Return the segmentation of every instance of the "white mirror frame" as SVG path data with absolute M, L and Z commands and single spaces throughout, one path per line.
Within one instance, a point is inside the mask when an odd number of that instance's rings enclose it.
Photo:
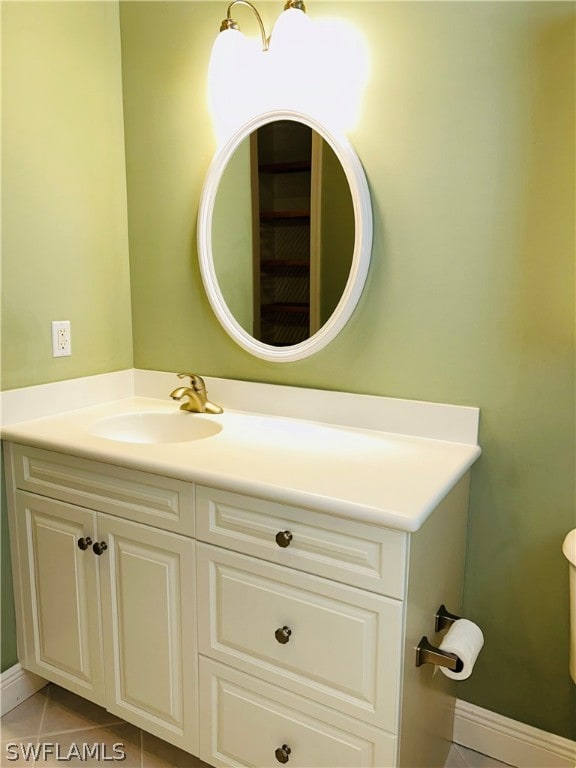
M 335 134 L 313 117 L 299 112 L 277 110 L 258 115 L 243 125 L 216 153 L 209 168 L 201 195 L 198 218 L 198 243 L 199 261 L 203 283 L 211 306 L 222 326 L 235 342 L 256 357 L 273 362 L 291 362 L 306 358 L 320 350 L 333 340 L 346 324 L 354 311 L 363 289 L 369 267 L 372 245 L 372 211 L 369 191 L 363 168 L 355 152 L 346 138 Z M 212 230 L 214 203 L 223 173 L 232 155 L 244 139 L 261 126 L 276 120 L 293 120 L 306 124 L 320 134 L 329 144 L 342 164 L 350 189 L 354 213 L 355 231 L 354 247 L 349 277 L 340 300 L 331 316 L 318 331 L 306 340 L 292 346 L 277 347 L 260 342 L 248 333 L 236 320 L 230 311 L 220 289 L 212 255 Z

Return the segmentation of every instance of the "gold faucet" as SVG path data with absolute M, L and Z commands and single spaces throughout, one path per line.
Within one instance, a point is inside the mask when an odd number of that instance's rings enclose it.
M 224 409 L 208 400 L 207 395 L 205 382 L 199 375 L 186 373 L 181 373 L 177 375 L 180 378 L 190 377 L 190 387 L 181 386 L 171 392 L 170 397 L 175 400 L 180 400 L 187 398 L 180 407 L 181 410 L 198 413 L 221 414 Z

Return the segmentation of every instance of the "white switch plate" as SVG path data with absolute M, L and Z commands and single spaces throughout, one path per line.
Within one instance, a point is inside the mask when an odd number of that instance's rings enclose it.
M 71 334 L 70 321 L 66 320 L 60 320 L 58 321 L 52 321 L 52 357 L 71 356 Z

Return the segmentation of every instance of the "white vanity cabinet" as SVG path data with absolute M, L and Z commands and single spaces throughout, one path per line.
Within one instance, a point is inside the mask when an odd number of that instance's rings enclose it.
M 11 519 L 19 636 L 19 656 L 23 667 L 103 706 L 115 714 L 191 752 L 197 752 L 197 665 L 195 607 L 195 547 L 193 539 L 156 527 L 159 519 L 165 528 L 173 517 L 176 527 L 187 526 L 193 518 L 190 488 L 185 483 L 30 448 L 10 446 L 12 486 Z M 148 525 L 125 518 L 148 516 L 155 526 Z M 97 510 L 114 508 L 114 516 Z
M 434 614 L 443 602 L 454 612 L 460 611 L 468 496 L 468 473 L 451 489 L 418 530 L 413 533 L 92 460 L 16 444 L 6 444 L 7 474 L 20 659 L 23 667 L 100 704 L 126 720 L 202 758 L 208 765 L 264 768 L 284 764 L 298 768 L 427 768 L 444 763 L 451 738 L 454 700 L 449 681 L 430 666 L 415 668 L 415 648 L 424 633 L 434 640 Z

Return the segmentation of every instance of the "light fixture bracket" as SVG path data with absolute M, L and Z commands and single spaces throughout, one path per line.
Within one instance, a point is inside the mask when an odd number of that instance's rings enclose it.
M 231 11 L 234 5 L 243 5 L 249 7 L 256 17 L 260 31 L 262 43 L 262 50 L 267 51 L 269 46 L 263 22 L 259 13 L 255 6 L 248 0 L 232 0 L 227 10 L 227 16 L 222 22 L 220 28 L 220 32 L 230 29 L 236 30 L 240 29 L 238 23 L 231 17 Z
M 235 20 L 231 18 L 227 18 L 222 21 L 220 28 L 220 32 L 230 29 L 239 30 L 239 26 Z
M 287 0 L 284 6 L 284 10 L 295 9 L 303 11 L 305 14 L 306 8 L 303 0 Z

